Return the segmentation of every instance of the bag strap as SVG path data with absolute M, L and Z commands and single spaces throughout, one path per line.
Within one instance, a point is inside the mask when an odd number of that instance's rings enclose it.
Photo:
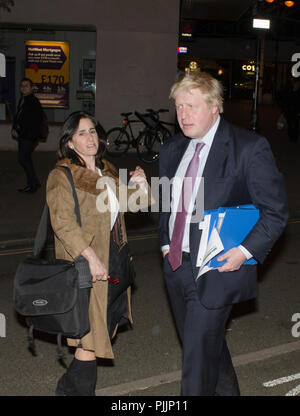
M 60 166 L 66 171 L 67 174 L 72 187 L 72 192 L 75 203 L 75 207 L 74 209 L 78 225 L 81 227 L 82 226 L 80 212 L 79 204 L 77 195 L 73 178 L 71 171 L 68 167 L 64 166 Z
M 35 257 L 39 257 L 44 246 L 46 242 L 48 234 L 48 226 L 50 222 L 49 219 L 49 208 L 47 202 L 45 202 L 44 208 L 36 234 L 35 238 L 33 254 Z M 71 184 L 73 197 L 75 204 L 74 210 L 76 217 L 77 223 L 81 228 L 81 221 L 80 210 L 76 191 L 72 174 L 69 168 L 65 166 L 60 166 L 60 168 L 63 168 L 67 174 L 69 180 Z
M 47 203 L 45 203 L 42 215 L 38 227 L 35 238 L 34 245 L 33 255 L 36 257 L 39 257 L 42 250 L 46 242 L 48 233 L 49 213 L 49 209 Z

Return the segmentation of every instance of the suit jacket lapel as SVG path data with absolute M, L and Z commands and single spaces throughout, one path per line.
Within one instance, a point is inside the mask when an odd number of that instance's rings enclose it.
M 228 148 L 227 144 L 229 139 L 229 133 L 227 123 L 222 119 L 221 119 L 212 144 L 206 163 L 203 173 L 204 181 L 206 177 L 223 177 L 224 175 L 225 168 L 228 155 Z

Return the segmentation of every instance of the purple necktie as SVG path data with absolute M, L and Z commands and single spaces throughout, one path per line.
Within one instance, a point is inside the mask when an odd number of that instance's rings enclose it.
M 205 143 L 201 142 L 197 143 L 195 152 L 189 164 L 183 180 L 182 188 L 181 193 L 179 200 L 177 211 L 170 247 L 169 253 L 168 260 L 174 272 L 181 265 L 182 261 L 182 244 L 186 220 L 187 212 L 191 199 L 194 185 L 198 170 L 199 164 L 199 155 Z M 190 178 L 188 184 L 185 183 L 185 178 Z

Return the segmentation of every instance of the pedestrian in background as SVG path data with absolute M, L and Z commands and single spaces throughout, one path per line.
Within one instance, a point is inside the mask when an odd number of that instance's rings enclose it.
M 278 171 L 267 139 L 227 122 L 218 115 L 223 112 L 222 84 L 206 72 L 199 72 L 186 75 L 171 88 L 171 96 L 175 101 L 177 116 L 182 132 L 165 142 L 160 151 L 160 177 L 175 178 L 170 193 L 165 192 L 162 198 L 168 198 L 171 211 L 161 212 L 159 228 L 161 248 L 163 253 L 164 276 L 177 328 L 183 346 L 181 395 L 231 396 L 240 395 L 238 383 L 225 338 L 225 329 L 233 304 L 257 297 L 257 284 L 256 265 L 242 265 L 246 260 L 252 257 L 262 263 L 287 223 L 288 217 L 287 199 L 283 178 Z M 186 186 L 182 185 L 186 178 L 198 179 L 204 177 L 204 197 L 203 204 L 205 210 L 216 209 L 222 206 L 236 206 L 244 204 L 252 204 L 259 209 L 260 217 L 256 224 L 240 246 L 234 247 L 217 258 L 226 263 L 216 270 L 209 271 L 198 278 L 197 258 L 200 244 L 201 232 L 198 221 L 191 221 L 194 203 L 200 199 L 197 195 L 198 189 L 186 193 Z M 190 195 L 190 199 L 186 201 L 186 194 Z
M 124 291 L 108 309 L 108 281 L 110 272 L 109 265 L 113 263 L 120 263 L 119 254 L 121 248 L 127 240 L 124 218 L 124 213 L 120 211 L 121 204 L 116 195 L 120 197 L 122 184 L 119 180 L 116 168 L 109 162 L 103 158 L 103 149 L 101 149 L 94 118 L 85 112 L 75 112 L 68 117 L 62 128 L 59 149 L 59 159 L 56 167 L 50 174 L 47 181 L 47 199 L 51 220 L 51 224 L 55 234 L 55 248 L 56 258 L 74 260 L 81 254 L 88 262 L 93 284 L 91 289 L 89 310 L 90 330 L 81 340 L 68 339 L 68 345 L 76 347 L 75 356 L 67 371 L 59 380 L 56 391 L 57 396 L 94 396 L 97 374 L 96 357 L 110 359 L 114 358 L 111 341 L 115 334 L 119 323 L 126 321 L 132 322 L 130 300 L 130 288 Z M 136 184 L 146 196 L 147 205 L 151 195 L 143 169 L 138 166 L 131 173 L 131 182 Z M 82 223 L 81 228 L 77 223 L 74 208 L 74 200 L 70 183 L 66 173 L 59 166 L 66 166 L 71 170 L 77 195 Z M 97 198 L 108 198 L 110 209 L 102 212 L 98 209 Z M 107 185 L 100 189 L 97 185 L 99 178 L 112 180 L 116 186 Z M 136 191 L 128 189 L 128 198 Z
M 299 133 L 299 126 L 300 104 L 300 79 L 292 77 L 285 89 L 280 96 L 280 104 L 282 113 L 286 119 L 288 136 L 290 142 L 296 143 L 298 139 Z
M 40 103 L 33 93 L 33 86 L 32 81 L 28 78 L 24 78 L 21 80 L 20 87 L 21 96 L 18 103 L 16 116 L 14 117 L 12 129 L 11 133 L 13 138 L 18 141 L 18 160 L 25 172 L 27 180 L 26 186 L 20 189 L 19 192 L 28 193 L 35 193 L 40 186 L 40 184 L 35 171 L 32 159 L 32 154 L 39 140 L 42 129 L 43 117 L 42 108 Z

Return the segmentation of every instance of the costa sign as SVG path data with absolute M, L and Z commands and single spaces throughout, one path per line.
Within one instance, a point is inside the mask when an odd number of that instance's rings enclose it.
M 255 72 L 255 65 L 253 64 L 246 64 L 242 65 L 242 70 L 247 71 L 251 71 Z

